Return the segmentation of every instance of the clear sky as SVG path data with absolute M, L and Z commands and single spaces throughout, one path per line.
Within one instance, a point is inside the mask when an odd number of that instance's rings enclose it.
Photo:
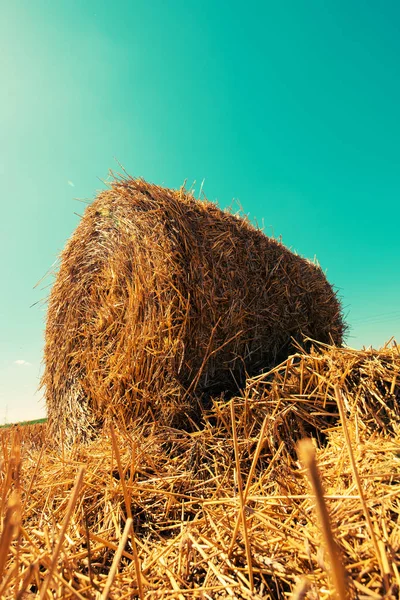
M 399 269 L 400 107 L 400 6 L 399 2 L 294 0 L 270 1 L 162 0 L 0 0 L 0 67 L 1 71 L 0 136 L 2 294 L 0 298 L 0 423 L 44 416 L 40 393 L 35 393 L 41 368 L 45 306 L 30 306 L 47 295 L 48 289 L 32 288 L 54 261 L 77 224 L 84 206 L 73 198 L 92 198 L 118 159 L 131 174 L 172 187 L 205 179 L 204 189 L 207 197 L 225 207 L 238 198 L 246 213 L 264 225 L 267 234 L 282 235 L 283 243 L 307 257 L 317 256 L 330 281 L 338 288 L 350 326 L 349 346 L 381 345 L 393 335 L 400 339 Z

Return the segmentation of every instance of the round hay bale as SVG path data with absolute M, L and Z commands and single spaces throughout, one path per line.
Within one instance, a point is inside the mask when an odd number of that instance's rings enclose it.
M 283 360 L 292 350 L 294 341 L 302 342 L 304 336 L 327 343 L 341 344 L 344 330 L 340 304 L 320 267 L 291 252 L 279 242 L 266 236 L 244 219 L 221 210 L 213 203 L 197 200 L 185 190 L 171 190 L 130 178 L 118 178 L 87 207 L 81 221 L 62 253 L 60 268 L 50 295 L 46 327 L 44 384 L 50 430 L 55 438 L 72 441 L 76 437 L 83 438 L 103 423 L 107 416 L 115 415 L 127 422 L 138 417 L 152 419 L 177 427 L 186 427 L 198 417 L 199 399 L 224 392 L 237 393 L 246 378 Z

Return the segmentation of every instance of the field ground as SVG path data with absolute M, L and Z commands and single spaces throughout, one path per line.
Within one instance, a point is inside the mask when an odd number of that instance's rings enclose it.
M 6 428 L 18 426 L 34 425 L 46 422 L 47 418 L 41 418 L 43 419 L 39 419 L 27 421 L 23 421 L 15 423 L 5 423 L 7 424 L 0 425 L 0 429 L 2 428 Z

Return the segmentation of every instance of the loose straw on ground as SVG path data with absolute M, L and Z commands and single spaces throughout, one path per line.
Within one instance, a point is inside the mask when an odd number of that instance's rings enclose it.
M 398 597 L 400 584 L 400 546 L 397 519 L 400 504 L 400 463 L 398 458 L 400 427 L 400 389 L 398 376 L 393 387 L 394 375 L 400 372 L 400 356 L 395 348 L 361 350 L 315 345 L 311 353 L 298 352 L 269 372 L 248 380 L 242 394 L 229 401 L 214 397 L 204 415 L 204 427 L 194 434 L 142 419 L 127 429 L 123 422 L 110 434 L 108 423 L 97 440 L 58 453 L 50 444 L 47 424 L 20 428 L 21 457 L 19 470 L 13 430 L 0 428 L 0 495 L 2 503 L 2 536 L 10 494 L 20 485 L 21 505 L 19 534 L 8 545 L 3 541 L 0 552 L 4 564 L 0 596 L 6 600 L 23 600 L 26 594 L 39 596 L 46 584 L 46 599 L 57 593 L 67 598 L 92 598 L 103 591 L 118 550 L 130 507 L 135 526 L 131 547 L 129 534 L 108 597 L 127 598 L 135 594 L 142 600 L 160 598 L 217 598 L 228 596 L 249 600 L 250 595 L 284 600 L 294 593 L 292 600 L 304 600 L 304 594 L 326 600 L 334 593 L 327 554 L 327 570 L 322 567 L 319 552 L 322 537 L 317 519 L 312 518 L 316 500 L 300 468 L 295 450 L 298 440 L 308 434 L 316 439 L 316 457 L 326 493 L 325 499 L 333 522 L 341 525 L 333 529 L 347 572 L 350 597 L 382 598 L 389 583 L 387 596 Z M 347 454 L 347 444 L 335 397 L 335 385 L 340 384 L 346 425 L 362 451 L 356 455 L 357 468 L 380 555 L 376 555 Z M 49 570 L 69 509 L 77 468 L 84 463 L 86 471 L 49 581 Z M 249 560 L 253 575 L 253 593 L 250 589 Z

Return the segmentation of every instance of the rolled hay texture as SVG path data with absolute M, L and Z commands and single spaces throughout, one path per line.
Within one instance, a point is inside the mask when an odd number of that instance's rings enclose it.
M 293 253 L 275 239 L 269 238 L 245 219 L 221 210 L 213 203 L 197 200 L 186 189 L 170 190 L 133 178 L 118 178 L 86 208 L 80 223 L 61 254 L 60 267 L 49 298 L 45 340 L 45 369 L 43 378 L 51 436 L 68 441 L 87 437 L 111 415 L 127 422 L 139 418 L 153 420 L 177 427 L 188 427 L 198 419 L 201 401 L 220 392 L 237 393 L 246 378 L 272 366 L 290 354 L 294 341 L 301 342 L 305 336 L 326 343 L 341 344 L 344 331 L 340 302 L 319 266 Z

